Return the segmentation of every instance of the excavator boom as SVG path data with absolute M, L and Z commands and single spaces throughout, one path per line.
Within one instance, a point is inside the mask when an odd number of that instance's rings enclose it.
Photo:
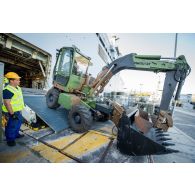
M 158 55 L 139 55 L 132 53 L 119 58 L 115 60 L 111 63 L 106 66 L 99 74 L 93 83 L 90 95 L 96 94 L 97 95 L 101 92 L 112 77 L 119 72 L 126 69 L 135 70 L 150 71 L 158 73 L 159 72 L 165 72 L 166 74 L 161 102 L 160 107 L 161 110 L 168 110 L 169 105 L 177 85 L 175 100 L 178 100 L 182 87 L 184 83 L 185 79 L 190 72 L 190 67 L 187 62 L 184 56 L 182 55 L 177 58 L 163 58 Z

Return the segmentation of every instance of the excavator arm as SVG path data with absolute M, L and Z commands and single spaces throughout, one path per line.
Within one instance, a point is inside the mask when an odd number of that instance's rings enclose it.
M 111 63 L 104 67 L 97 77 L 91 85 L 90 95 L 97 95 L 102 92 L 104 88 L 112 77 L 119 72 L 126 69 L 135 70 L 150 71 L 158 73 L 159 72 L 165 72 L 166 76 L 164 84 L 162 98 L 160 106 L 160 110 L 168 110 L 169 105 L 172 97 L 177 86 L 175 100 L 178 100 L 180 93 L 186 77 L 190 72 L 190 67 L 187 62 L 184 56 L 182 55 L 177 58 L 163 58 L 157 55 L 138 55 L 132 53 L 119 58 L 115 60 Z
M 167 112 L 172 98 L 176 89 L 175 101 L 177 101 L 179 97 L 182 87 L 184 83 L 185 79 L 190 72 L 190 67 L 187 62 L 184 56 L 182 55 L 177 58 L 163 58 L 157 55 L 145 55 L 129 54 L 117 59 L 111 63 L 104 67 L 97 77 L 91 85 L 91 89 L 90 94 L 91 95 L 95 94 L 97 96 L 101 92 L 102 92 L 104 88 L 111 78 L 120 71 L 128 69 L 135 70 L 150 71 L 158 73 L 159 72 L 165 72 L 166 74 L 160 106 L 160 110 L 159 115 L 155 122 L 154 126 L 161 128 L 165 130 L 172 126 L 172 119 Z
M 90 95 L 97 95 L 102 92 L 104 88 L 112 77 L 119 72 L 127 69 L 134 70 L 151 71 L 156 73 L 161 72 L 165 72 L 166 76 L 165 78 L 162 96 L 160 106 L 160 110 L 157 116 L 153 116 L 153 123 L 149 122 L 148 114 L 140 110 L 136 110 L 133 114 L 115 102 L 111 102 L 113 110 L 110 118 L 114 123 L 118 129 L 117 142 L 117 146 L 121 152 L 128 154 L 138 155 L 149 154 L 157 154 L 175 152 L 175 151 L 165 148 L 166 142 L 162 142 L 168 139 L 164 137 L 163 131 L 167 131 L 169 127 L 173 127 L 173 122 L 172 118 L 171 113 L 168 113 L 170 103 L 176 89 L 175 100 L 178 100 L 183 85 L 186 77 L 188 76 L 191 70 L 184 56 L 182 55 L 177 58 L 163 58 L 160 56 L 154 55 L 156 56 L 145 55 L 129 54 L 122 57 L 115 60 L 103 68 L 91 85 Z M 152 127 L 156 127 L 156 131 L 151 131 Z M 161 139 L 156 139 L 157 136 Z

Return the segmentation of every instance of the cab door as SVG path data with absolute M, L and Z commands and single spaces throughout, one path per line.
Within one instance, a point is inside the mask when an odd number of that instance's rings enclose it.
M 56 66 L 55 64 L 54 77 L 54 81 L 63 86 L 66 86 L 68 82 L 70 77 L 72 64 L 73 58 L 73 50 L 70 48 L 62 48 L 59 52 L 57 59 Z

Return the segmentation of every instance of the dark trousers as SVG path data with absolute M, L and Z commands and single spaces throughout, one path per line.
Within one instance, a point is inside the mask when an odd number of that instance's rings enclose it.
M 5 113 L 5 114 L 8 119 L 7 125 L 5 127 L 5 131 L 6 141 L 14 141 L 19 134 L 19 132 L 22 122 L 22 116 L 21 112 L 15 112 L 15 115 L 18 117 L 14 119 L 7 113 Z

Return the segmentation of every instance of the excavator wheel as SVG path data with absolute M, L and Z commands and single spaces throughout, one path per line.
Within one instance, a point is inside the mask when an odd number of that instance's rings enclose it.
M 69 113 L 68 117 L 70 126 L 74 131 L 78 133 L 82 133 L 88 131 L 90 128 L 92 124 L 93 120 L 92 114 L 90 110 L 86 107 L 82 105 L 78 104 L 78 105 L 73 106 Z
M 52 88 L 47 92 L 46 97 L 46 102 L 48 107 L 52 109 L 55 109 L 59 107 L 60 105 L 59 103 L 58 105 L 58 100 L 60 92 L 55 88 Z

